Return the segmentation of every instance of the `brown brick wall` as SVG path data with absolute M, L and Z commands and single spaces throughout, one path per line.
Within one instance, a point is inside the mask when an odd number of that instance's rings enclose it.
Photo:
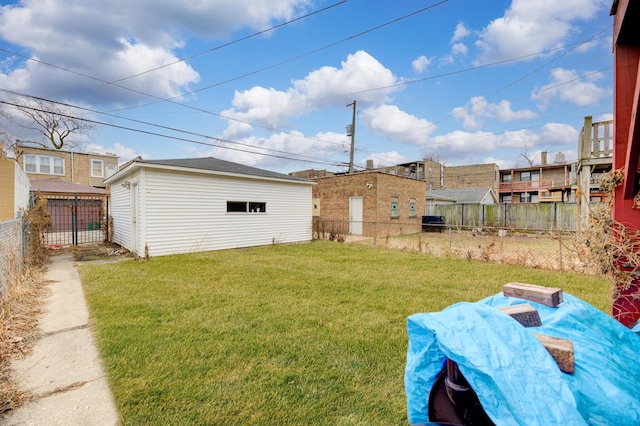
M 313 197 L 320 200 L 320 218 L 325 225 L 332 224 L 335 229 L 325 231 L 335 231 L 341 234 L 347 234 L 349 227 L 349 197 L 363 197 L 363 236 L 378 236 L 395 235 L 420 232 L 421 228 L 421 218 L 425 210 L 426 182 L 377 172 L 363 172 L 349 175 L 344 175 L 317 179 L 318 184 L 313 187 Z M 398 200 L 398 217 L 391 218 L 391 203 L 394 198 Z M 410 217 L 410 203 L 411 199 L 415 200 L 416 212 L 415 216 Z

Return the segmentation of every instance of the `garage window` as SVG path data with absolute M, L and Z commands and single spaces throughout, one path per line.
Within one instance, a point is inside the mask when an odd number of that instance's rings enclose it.
M 266 202 L 239 201 L 227 201 L 227 212 L 232 213 L 266 213 Z

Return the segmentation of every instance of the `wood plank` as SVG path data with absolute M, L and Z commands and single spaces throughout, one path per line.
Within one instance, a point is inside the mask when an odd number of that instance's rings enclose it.
M 533 301 L 551 307 L 556 307 L 563 302 L 563 294 L 561 288 L 554 288 L 515 282 L 514 282 L 503 285 L 503 293 L 505 297 L 513 297 Z
M 508 306 L 499 307 L 498 310 L 499 310 L 510 316 L 521 324 L 525 327 L 533 327 L 542 325 L 540 317 L 538 311 L 534 307 L 527 303 L 523 304 Z
M 534 335 L 553 357 L 561 371 L 566 373 L 573 374 L 575 370 L 574 352 L 573 343 L 571 340 L 564 339 L 533 333 Z

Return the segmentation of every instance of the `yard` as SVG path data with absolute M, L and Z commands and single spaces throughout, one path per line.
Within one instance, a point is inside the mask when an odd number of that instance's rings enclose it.
M 312 243 L 281 245 L 124 261 L 116 264 L 82 266 L 81 275 L 90 307 L 92 323 L 123 424 L 256 424 L 407 425 L 403 378 L 407 345 L 406 318 L 412 313 L 440 310 L 458 301 L 474 301 L 499 292 L 503 284 L 514 281 L 559 287 L 609 313 L 608 281 L 604 278 L 463 259 L 440 258 L 418 252 L 366 245 L 316 241 Z

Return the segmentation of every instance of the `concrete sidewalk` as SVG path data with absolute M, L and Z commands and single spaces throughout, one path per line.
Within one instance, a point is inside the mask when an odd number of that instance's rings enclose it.
M 21 388 L 30 391 L 33 396 L 31 401 L 0 421 L 2 425 L 118 425 L 119 418 L 114 402 L 89 325 L 87 307 L 75 262 L 69 253 L 52 256 L 44 279 L 53 281 L 49 284 L 50 293 L 45 302 L 39 325 L 40 336 L 34 345 L 32 353 L 25 358 L 12 363 L 16 380 Z

